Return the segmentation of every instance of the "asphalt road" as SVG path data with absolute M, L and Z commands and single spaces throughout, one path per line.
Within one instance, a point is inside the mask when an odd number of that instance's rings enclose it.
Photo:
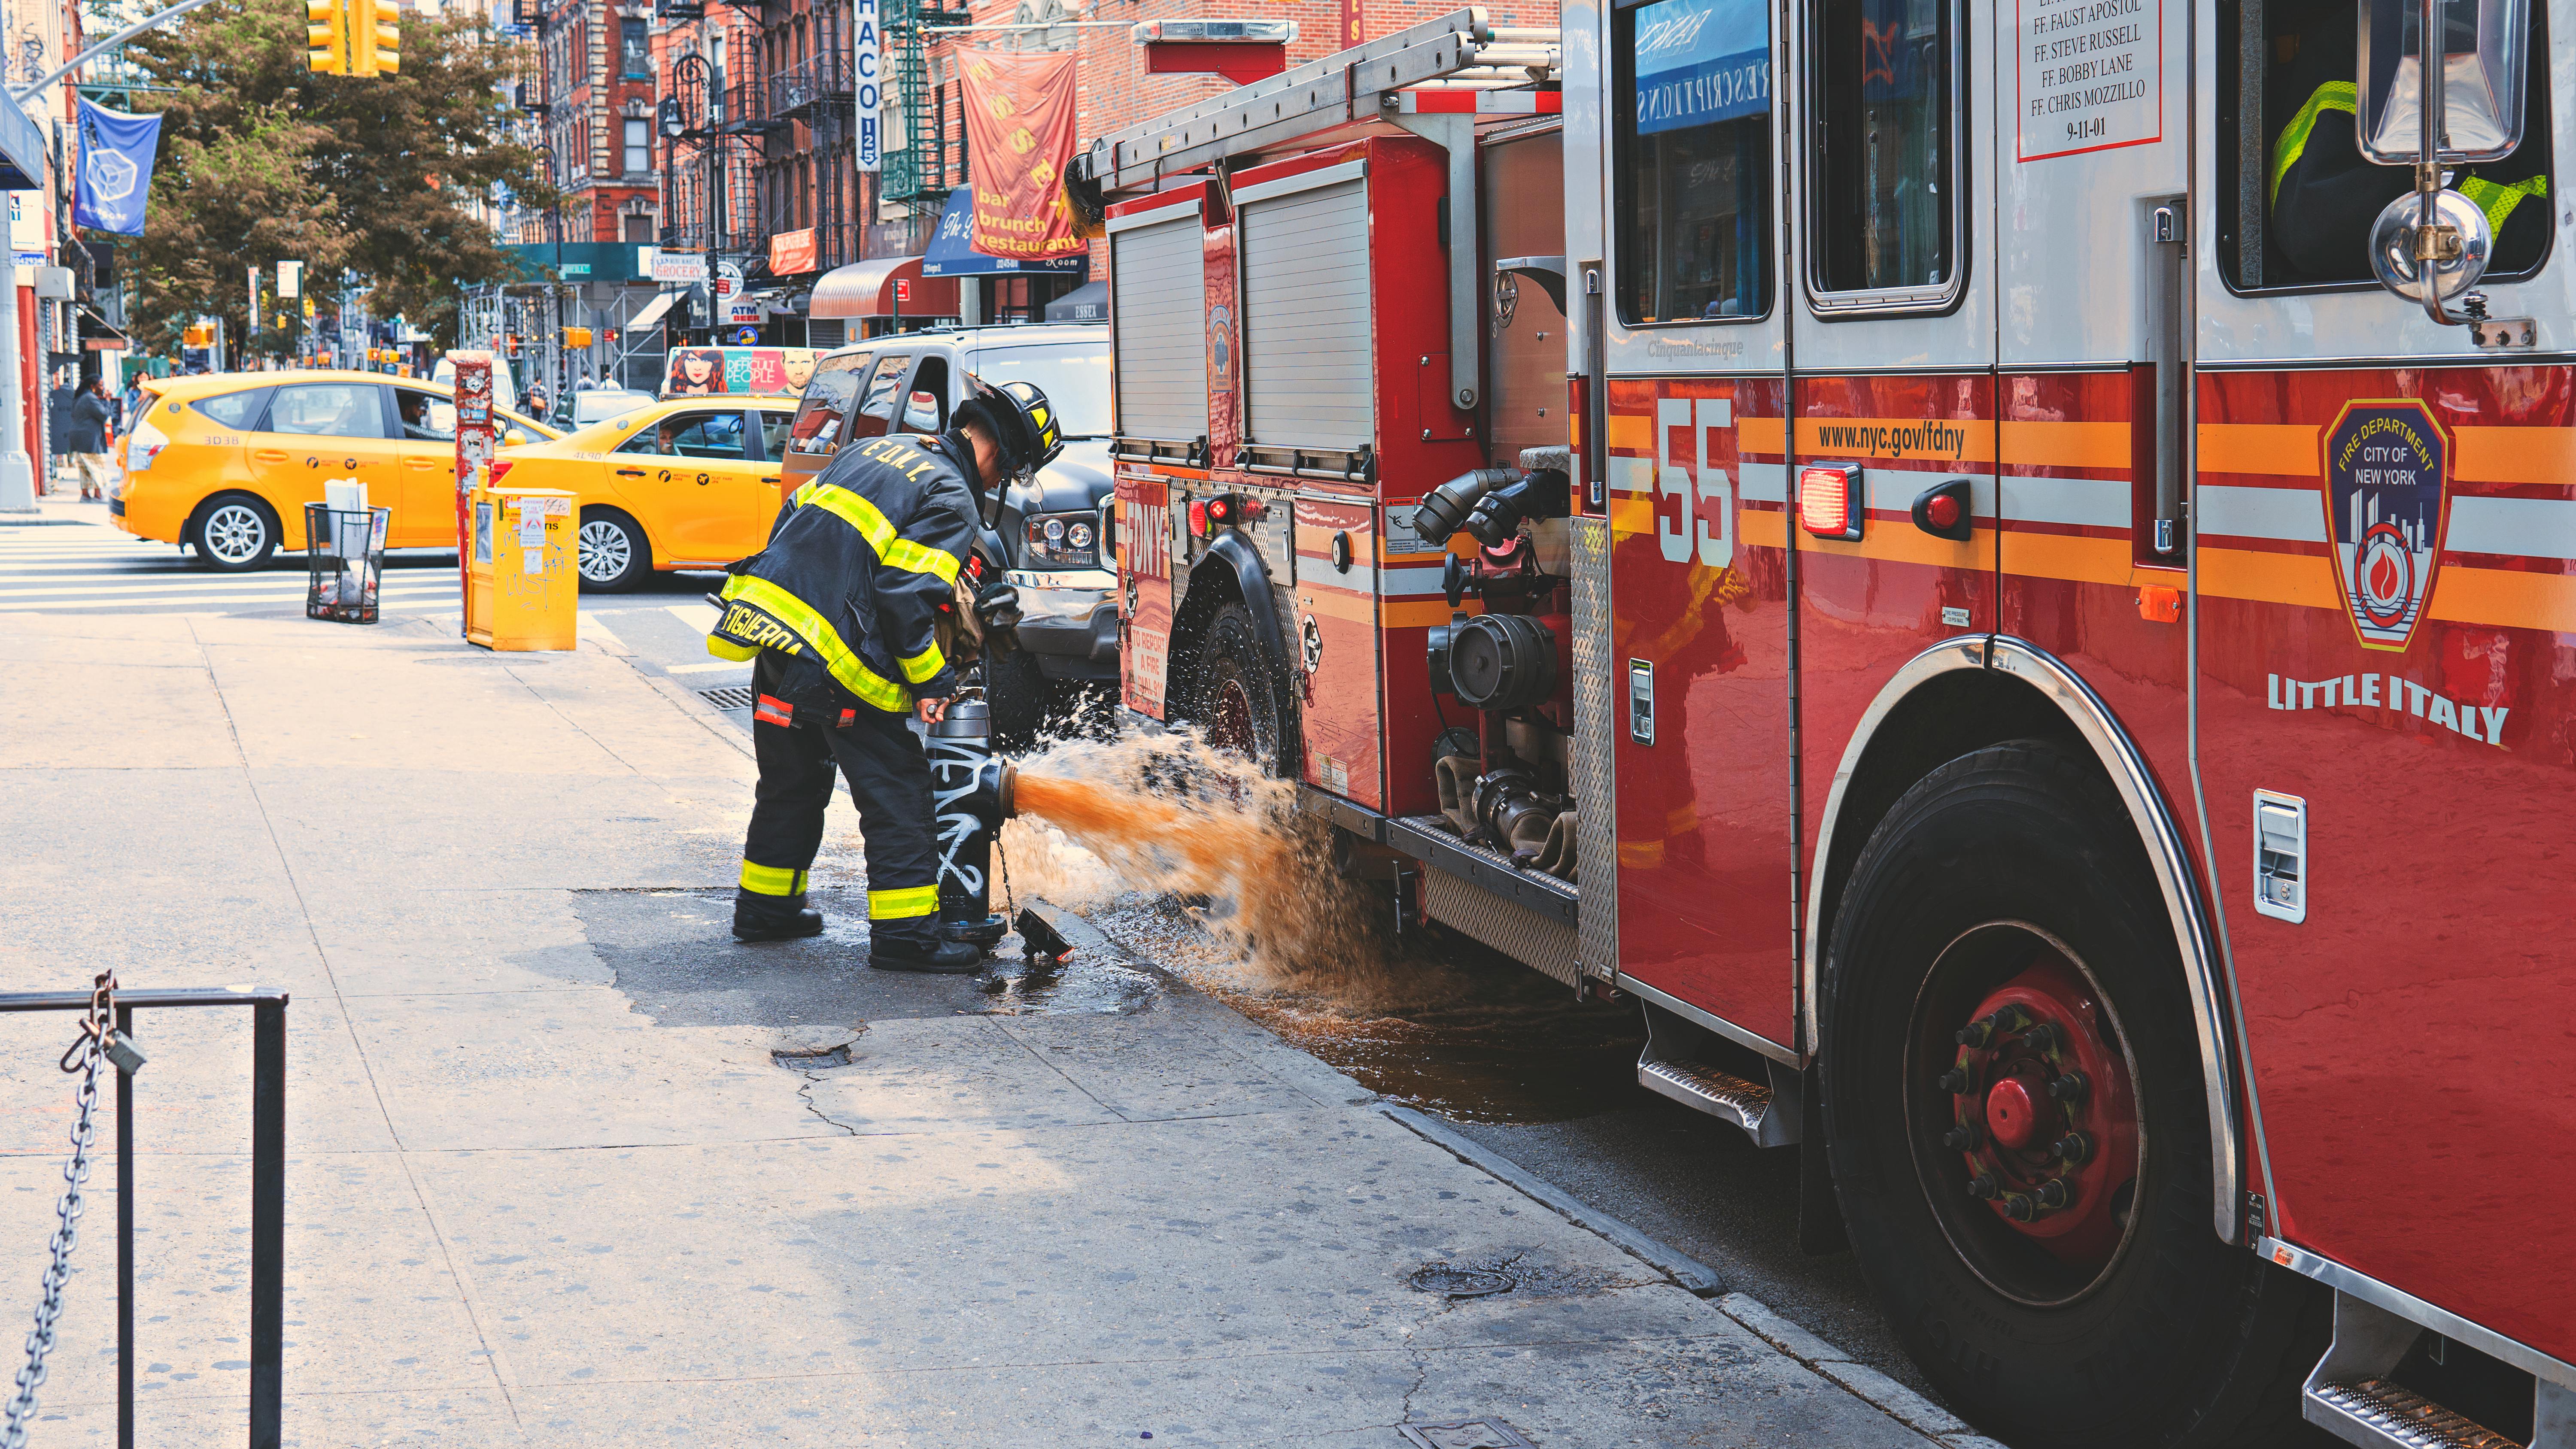
M 1454 1122 L 1459 1130 L 1577 1197 L 1711 1266 L 1731 1291 L 1750 1293 L 1859 1359 L 1919 1389 L 1924 1382 L 1894 1341 L 1849 1254 L 1807 1259 L 1796 1247 L 1797 1188 L 1794 1150 L 1754 1150 L 1738 1130 L 1636 1087 L 1624 1019 L 1584 1024 L 1574 1045 L 1554 985 L 1532 972 L 1490 959 L 1450 963 L 1493 983 L 1512 1009 L 1478 1014 L 1473 1044 L 1450 1051 L 1436 1079 L 1386 1073 L 1373 1087 Z M 147 612 L 301 616 L 306 576 L 301 558 L 283 558 L 262 571 L 232 576 L 203 569 L 171 546 L 135 540 L 107 525 L 104 506 L 48 501 L 47 513 L 70 524 L 0 527 L 0 611 L 93 614 Z M 580 607 L 585 634 L 613 636 L 637 666 L 708 698 L 748 731 L 750 666 L 709 658 L 703 640 L 714 611 L 701 600 L 720 574 L 662 574 L 623 595 L 582 595 Z M 404 554 L 388 559 L 382 599 L 389 616 L 453 616 L 457 611 L 454 555 Z

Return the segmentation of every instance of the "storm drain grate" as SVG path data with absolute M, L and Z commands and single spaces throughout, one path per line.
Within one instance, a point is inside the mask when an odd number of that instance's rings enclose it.
M 1416 1289 L 1456 1299 L 1489 1296 L 1510 1291 L 1515 1285 L 1515 1280 L 1499 1271 L 1443 1266 L 1434 1266 L 1417 1271 L 1409 1280 Z
M 1498 1419 L 1472 1419 L 1448 1423 L 1399 1426 L 1399 1432 L 1406 1442 L 1421 1449 L 1535 1449 L 1531 1442 L 1506 1423 Z
M 721 710 L 746 709 L 753 708 L 756 702 L 756 691 L 745 686 L 698 690 L 700 697 Z

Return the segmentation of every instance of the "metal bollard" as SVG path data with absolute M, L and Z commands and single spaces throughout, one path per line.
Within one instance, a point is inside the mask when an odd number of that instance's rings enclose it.
M 957 699 L 939 722 L 928 726 L 928 746 L 940 857 L 938 880 L 943 936 L 989 948 L 1007 934 L 1010 923 L 993 911 L 991 899 L 991 851 L 1001 820 L 1009 814 L 1010 765 L 992 755 L 989 705 L 977 696 Z

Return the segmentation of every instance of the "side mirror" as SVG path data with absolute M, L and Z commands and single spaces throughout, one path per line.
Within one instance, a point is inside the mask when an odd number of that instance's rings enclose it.
M 2522 137 L 2531 30 L 2527 0 L 2365 0 L 2360 10 L 2357 138 L 2367 160 L 2386 165 L 2416 165 L 2425 157 L 2421 122 L 2428 79 L 2421 60 L 2428 17 L 2438 16 L 2444 61 L 2430 81 L 2439 108 L 2438 159 L 2443 165 L 2501 160 L 2517 148 Z
M 504 433 L 503 440 L 505 446 L 518 446 L 524 444 L 528 441 L 524 431 L 513 428 Z
M 2501 159 L 2519 146 L 2523 123 L 2523 83 L 2529 58 L 2527 0 L 2363 0 L 2360 10 L 2357 139 L 2365 158 L 2384 164 L 2412 164 L 2417 175 L 2414 191 L 2391 202 L 2374 221 L 2368 247 L 2376 276 L 2390 292 L 2419 303 L 2439 326 L 2484 319 L 2483 298 L 2470 297 L 2467 317 L 2453 318 L 2444 303 L 2476 286 L 2488 264 L 2494 236 L 2485 211 L 2446 185 L 2445 166 Z

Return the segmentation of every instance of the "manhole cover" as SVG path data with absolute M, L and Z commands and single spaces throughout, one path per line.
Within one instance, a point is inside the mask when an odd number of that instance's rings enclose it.
M 774 1064 L 791 1069 L 830 1069 L 849 1065 L 852 1059 L 849 1045 L 845 1043 L 815 1050 L 773 1049 L 771 1053 Z
M 1449 1423 L 1399 1426 L 1399 1432 L 1407 1443 L 1422 1449 L 1535 1449 L 1532 1443 L 1500 1419 L 1472 1419 Z
M 1508 1275 L 1497 1271 L 1438 1266 L 1418 1270 L 1410 1279 L 1411 1284 L 1419 1290 L 1457 1299 L 1483 1297 L 1510 1291 L 1516 1285 Z M 1514 1440 L 1498 1442 L 1518 1443 Z
M 700 697 L 722 710 L 745 709 L 753 708 L 756 702 L 756 692 L 744 686 L 698 690 Z

